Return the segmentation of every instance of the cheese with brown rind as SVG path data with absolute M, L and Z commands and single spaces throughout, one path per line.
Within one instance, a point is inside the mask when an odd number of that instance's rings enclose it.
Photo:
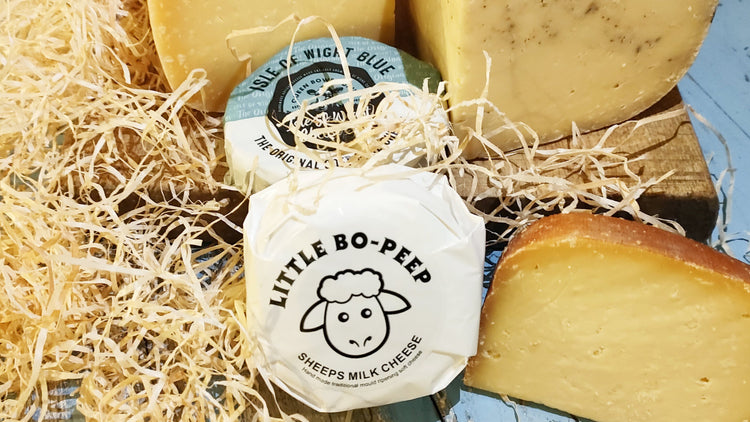
M 570 135 L 573 121 L 583 131 L 593 130 L 629 119 L 656 102 L 674 87 L 693 61 L 710 25 L 718 0 L 639 0 L 617 1 L 577 0 L 549 1 L 505 0 L 409 0 L 413 24 L 404 26 L 413 28 L 419 58 L 434 63 L 448 83 L 451 106 L 480 97 L 485 86 L 486 52 L 492 60 L 488 97 L 509 119 L 526 123 L 546 142 Z M 459 128 L 464 124 L 475 127 L 476 108 L 453 109 L 453 120 Z M 505 151 L 520 146 L 516 135 L 507 131 L 490 139 Z M 502 122 L 488 114 L 485 118 L 486 128 L 496 127 Z M 477 142 L 465 152 L 470 156 L 480 155 L 481 151 Z
M 191 101 L 191 105 L 209 111 L 224 111 L 231 90 L 251 73 L 253 69 L 264 64 L 270 57 L 289 44 L 296 27 L 296 21 L 287 21 L 272 32 L 228 39 L 232 31 L 238 31 L 277 26 L 292 14 L 300 18 L 319 16 L 332 25 L 339 36 L 360 36 L 391 44 L 394 39 L 394 0 L 377 0 L 364 2 L 357 0 L 340 0 L 321 2 L 313 0 L 275 1 L 241 0 L 200 1 L 184 0 L 149 0 L 149 17 L 154 39 L 163 70 L 172 89 L 178 87 L 194 69 L 203 69 L 209 82 Z M 330 36 L 329 28 L 319 22 L 302 26 L 296 36 L 297 41 L 314 38 Z M 250 69 L 242 58 L 251 55 Z
M 744 421 L 750 417 L 750 266 L 689 239 L 642 224 L 609 217 L 576 214 L 546 217 L 517 234 L 501 257 L 483 308 L 478 353 L 469 361 L 464 380 L 467 385 L 542 404 L 596 421 Z

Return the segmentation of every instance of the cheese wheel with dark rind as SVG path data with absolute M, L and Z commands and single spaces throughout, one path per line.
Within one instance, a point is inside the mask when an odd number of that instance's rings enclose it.
M 466 385 L 541 404 L 598 421 L 664 420 L 669 421 L 746 420 L 750 414 L 750 333 L 750 266 L 706 246 L 660 229 L 611 217 L 576 214 L 545 217 L 515 235 L 499 262 L 482 311 L 478 354 L 469 361 L 464 380 Z

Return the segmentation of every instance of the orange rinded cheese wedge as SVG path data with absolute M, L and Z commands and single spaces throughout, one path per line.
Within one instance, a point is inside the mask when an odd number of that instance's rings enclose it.
M 580 0 L 549 1 L 507 0 L 409 0 L 419 58 L 434 63 L 448 83 L 451 106 L 480 97 L 485 85 L 486 63 L 484 52 L 492 59 L 488 98 L 512 120 L 525 122 L 544 140 L 553 140 L 570 134 L 573 120 L 582 131 L 593 130 L 631 118 L 657 101 L 674 87 L 693 61 L 710 25 L 718 0 L 638 0 L 616 1 Z M 461 108 L 453 111 L 453 121 L 474 127 L 476 108 Z M 506 130 L 507 136 L 496 136 L 491 139 L 505 150 L 517 147 L 520 141 Z M 466 154 L 478 155 L 475 144 Z M 489 122 L 487 127 L 497 127 L 497 122 Z
M 696 242 L 643 224 L 608 217 L 576 214 L 543 218 L 518 234 L 511 242 L 499 262 L 483 308 L 478 354 L 469 361 L 464 380 L 467 385 L 538 403 L 598 421 L 747 421 L 750 417 L 750 266 Z
M 262 27 L 274 27 L 292 14 L 298 17 L 319 16 L 334 26 L 339 36 L 360 36 L 392 44 L 394 37 L 394 0 L 376 0 L 363 2 L 359 0 L 331 0 L 323 2 L 315 0 L 295 0 L 269 1 L 247 0 L 148 0 L 149 16 L 154 39 L 164 72 L 172 89 L 180 85 L 194 69 L 204 69 L 209 83 L 192 101 L 192 105 L 210 111 L 224 111 L 230 92 L 255 68 L 262 65 L 273 55 L 289 45 L 297 22 L 288 21 L 272 32 L 268 33 L 227 38 L 232 32 Z M 302 26 L 295 40 L 330 36 L 329 29 L 322 23 L 313 23 Z M 244 57 L 251 55 L 250 70 Z

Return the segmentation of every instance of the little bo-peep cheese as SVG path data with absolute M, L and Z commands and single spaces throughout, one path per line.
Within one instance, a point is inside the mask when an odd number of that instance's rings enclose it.
M 250 73 L 244 60 L 238 59 L 251 54 L 251 67 L 255 68 L 264 63 L 274 54 L 290 42 L 297 23 L 289 21 L 271 32 L 228 38 L 232 32 L 262 27 L 274 27 L 293 13 L 302 19 L 311 16 L 320 16 L 333 25 L 339 36 L 356 35 L 391 43 L 394 38 L 394 0 L 328 0 L 324 2 L 316 0 L 277 1 L 254 0 L 198 0 L 148 0 L 149 17 L 157 50 L 168 82 L 173 89 L 180 85 L 194 69 L 204 69 L 210 83 L 192 100 L 192 105 L 210 111 L 223 111 L 231 90 Z M 295 38 L 301 40 L 330 35 L 329 28 L 319 23 L 303 25 Z
M 300 172 L 297 180 L 289 177 L 250 197 L 251 209 L 244 224 L 248 313 L 252 333 L 257 333 L 262 355 L 259 370 L 282 388 L 318 411 L 336 411 L 381 405 L 431 394 L 445 387 L 465 366 L 466 359 L 476 351 L 484 256 L 484 220 L 471 214 L 443 177 L 388 164 L 368 171 L 350 168 Z
M 480 97 L 485 84 L 486 62 L 484 50 L 492 59 L 488 98 L 512 120 L 525 122 L 544 140 L 553 140 L 570 134 L 573 120 L 582 131 L 593 130 L 631 118 L 657 101 L 676 85 L 694 59 L 711 21 L 718 0 L 638 0 L 616 1 L 582 0 L 547 1 L 509 0 L 409 0 L 414 21 L 416 41 L 422 58 L 435 64 L 448 84 L 451 106 Z M 461 108 L 453 112 L 452 120 L 459 124 L 464 121 L 474 128 L 476 108 Z M 506 133 L 491 139 L 506 151 L 519 145 L 516 134 Z M 479 152 L 475 144 L 466 154 L 475 155 Z M 499 122 L 487 122 L 490 127 Z
M 483 308 L 478 353 L 469 363 L 464 380 L 467 385 L 534 402 L 598 421 L 747 421 L 750 417 L 750 267 L 699 243 L 650 226 L 609 217 L 578 214 L 543 218 L 515 236 L 501 258 Z
M 403 97 L 400 102 L 384 101 L 380 90 L 360 98 L 357 93 L 381 83 L 409 84 L 422 87 L 425 79 L 434 90 L 441 78 L 435 68 L 389 45 L 361 37 L 341 37 L 339 46 L 333 38 L 321 38 L 299 42 L 279 52 L 255 71 L 232 91 L 225 113 L 225 148 L 229 170 L 226 176 L 227 182 L 243 190 L 251 189 L 257 191 L 285 177 L 293 168 L 308 169 L 323 169 L 329 160 L 339 166 L 338 159 L 346 159 L 346 154 L 327 153 L 327 147 L 312 141 L 351 141 L 354 136 L 350 133 L 331 135 L 313 135 L 314 131 L 327 132 L 332 125 L 345 125 L 350 115 L 357 116 L 360 102 L 367 115 L 386 109 L 396 115 L 408 118 L 410 102 L 421 101 L 404 89 L 393 95 Z M 419 156 L 405 152 L 394 156 L 393 162 L 408 164 Z M 314 139 L 309 142 L 298 142 L 298 136 L 292 131 L 291 126 Z M 290 121 L 284 121 L 291 113 L 299 112 L 304 103 L 306 111 Z M 372 139 L 376 145 L 391 143 L 392 139 Z M 441 117 L 448 127 L 447 114 L 440 106 Z M 397 142 L 389 147 L 393 151 L 399 148 Z M 346 106 L 357 103 L 349 111 Z M 409 144 L 404 150 L 414 148 Z

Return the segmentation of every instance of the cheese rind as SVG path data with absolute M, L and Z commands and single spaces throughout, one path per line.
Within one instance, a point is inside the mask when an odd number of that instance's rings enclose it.
M 378 0 L 363 2 L 356 0 L 336 0 L 323 3 L 313 0 L 268 1 L 249 0 L 199 1 L 183 0 L 150 0 L 148 4 L 150 21 L 156 46 L 163 69 L 170 86 L 174 89 L 182 83 L 194 69 L 204 69 L 210 83 L 191 101 L 191 105 L 210 111 L 223 111 L 231 91 L 240 82 L 256 67 L 262 65 L 274 54 L 290 43 L 296 24 L 290 20 L 272 32 L 234 38 L 228 43 L 227 38 L 231 32 L 263 27 L 273 27 L 292 14 L 302 18 L 310 16 L 319 16 L 332 25 L 339 36 L 354 35 L 392 43 L 394 38 L 394 0 Z M 331 35 L 329 29 L 322 23 L 313 23 L 302 26 L 296 36 L 297 41 Z M 230 48 L 230 43 L 238 56 L 251 55 L 250 70 L 247 63 L 238 59 Z
M 746 420 L 750 415 L 750 321 L 750 267 L 698 243 L 652 227 L 609 217 L 582 215 L 562 215 L 542 219 L 514 237 L 501 258 L 483 308 L 478 354 L 469 361 L 464 381 L 467 385 L 550 406 L 576 415 L 601 421 L 665 420 L 694 421 L 717 420 Z
M 483 52 L 487 52 L 492 59 L 488 98 L 512 120 L 525 122 L 546 142 L 570 135 L 573 121 L 583 131 L 593 130 L 628 119 L 652 105 L 674 87 L 693 61 L 709 27 L 717 0 L 689 0 L 606 2 L 586 0 L 544 1 L 504 0 L 500 1 L 478 0 L 410 0 L 416 42 L 421 58 L 435 64 L 449 83 L 451 106 L 481 96 L 485 82 L 486 61 Z M 476 107 L 453 110 L 454 123 L 474 126 Z M 520 143 L 514 134 L 495 136 L 492 140 L 505 150 L 517 147 Z M 466 154 L 474 156 L 480 152 L 475 144 Z M 487 127 L 496 127 L 499 121 L 485 122 Z

